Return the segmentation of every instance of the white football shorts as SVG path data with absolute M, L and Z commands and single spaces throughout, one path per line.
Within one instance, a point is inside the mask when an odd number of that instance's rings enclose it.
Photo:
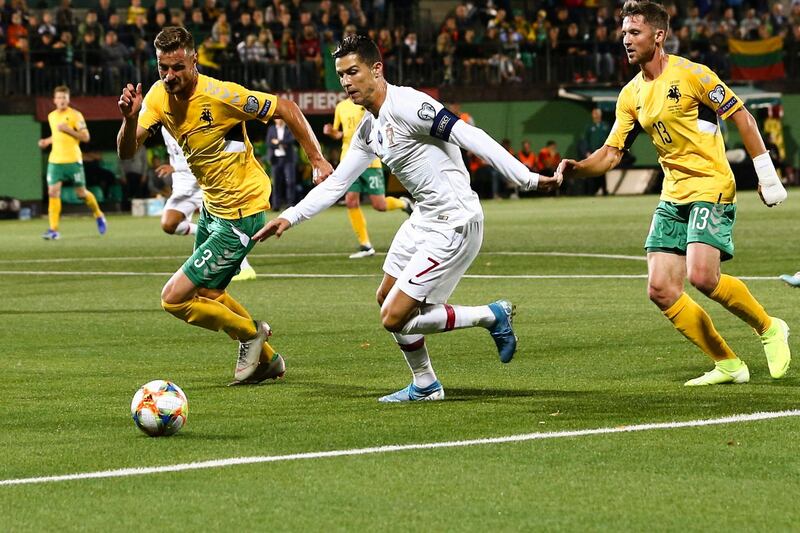
M 416 300 L 430 304 L 445 303 L 456 288 L 461 278 L 479 253 L 483 237 L 483 220 L 475 221 L 453 229 L 432 229 L 415 226 L 407 219 L 401 226 L 394 238 L 386 257 L 383 267 L 385 273 L 397 279 L 396 285 L 398 289 Z
M 202 190 L 196 186 L 191 188 L 179 188 L 173 189 L 171 196 L 167 200 L 164 208 L 167 210 L 175 210 L 183 213 L 187 219 L 191 219 L 193 214 L 202 206 Z

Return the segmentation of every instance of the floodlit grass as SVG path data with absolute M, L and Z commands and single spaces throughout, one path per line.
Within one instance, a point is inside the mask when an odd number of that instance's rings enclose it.
M 355 243 L 343 209 L 335 208 L 254 250 L 251 259 L 260 279 L 231 286 L 231 294 L 274 328 L 273 344 L 287 359 L 286 379 L 254 388 L 229 388 L 237 347 L 225 335 L 188 326 L 160 310 L 159 289 L 191 250 L 191 240 L 162 234 L 156 219 L 110 217 L 108 235 L 99 237 L 90 218 L 66 217 L 60 242 L 43 242 L 44 221 L 0 222 L 0 327 L 3 349 L 0 365 L 0 446 L 4 451 L 0 480 L 251 456 L 262 456 L 715 418 L 736 414 L 797 409 L 798 367 L 782 381 L 771 381 L 758 339 L 743 323 L 690 288 L 734 349 L 751 366 L 751 384 L 686 390 L 682 382 L 711 368 L 708 360 L 673 329 L 646 297 L 642 245 L 657 197 L 629 198 L 549 198 L 484 203 L 487 217 L 484 247 L 469 275 L 630 276 L 622 277 L 466 278 L 452 297 L 452 303 L 479 304 L 506 297 L 518 304 L 519 353 L 510 365 L 499 364 L 492 340 L 484 330 L 465 330 L 427 337 L 432 359 L 448 398 L 442 403 L 380 406 L 375 398 L 407 385 L 410 376 L 400 353 L 380 324 L 374 294 L 381 277 L 382 256 L 355 261 L 346 259 Z M 0 487 L 0 529 L 13 531 L 162 529 L 169 530 L 473 530 L 796 530 L 800 421 L 797 417 L 725 425 L 270 463 L 128 477 Z M 737 255 L 723 270 L 734 275 L 764 277 L 800 270 L 796 201 L 770 211 L 748 190 L 741 193 L 735 236 Z M 185 390 L 191 404 L 187 427 L 173 438 L 151 439 L 138 431 L 129 417 L 130 398 L 141 384 L 157 378 L 174 380 Z M 799 294 L 775 279 L 754 279 L 747 283 L 769 312 L 800 328 Z M 404 214 L 382 214 L 365 209 L 374 246 L 385 252 Z M 296 274 L 354 274 L 353 278 L 285 277 Z

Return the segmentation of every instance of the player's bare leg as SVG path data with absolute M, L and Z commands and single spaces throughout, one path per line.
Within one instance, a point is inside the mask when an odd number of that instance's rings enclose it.
M 186 217 L 184 213 L 180 211 L 172 209 L 167 209 L 163 211 L 161 219 L 161 228 L 165 233 L 173 235 L 185 235 L 196 234 L 197 228 L 196 224 L 192 223 L 191 219 Z

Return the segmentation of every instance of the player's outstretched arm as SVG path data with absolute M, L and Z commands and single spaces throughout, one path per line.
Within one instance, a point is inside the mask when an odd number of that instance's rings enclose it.
M 291 228 L 291 223 L 286 219 L 278 217 L 269 221 L 263 228 L 254 234 L 252 238 L 256 241 L 259 242 L 263 241 L 274 235 L 278 239 L 286 231 Z
M 760 134 L 756 120 L 746 108 L 742 107 L 728 118 L 736 124 L 746 149 L 753 162 L 759 182 L 758 193 L 763 203 L 769 207 L 777 206 L 787 198 L 787 193 L 778 175 L 768 151 Z
M 285 121 L 291 131 L 308 156 L 313 168 L 314 183 L 319 183 L 325 180 L 333 171 L 332 165 L 323 157 L 319 143 L 310 125 L 297 105 L 293 101 L 282 98 L 278 98 L 274 116 L 281 118 Z
M 328 123 L 323 126 L 323 133 L 328 136 L 336 140 L 340 140 L 343 136 L 343 132 L 341 130 L 333 128 L 333 124 Z
M 556 173 L 561 175 L 565 178 L 584 178 L 602 175 L 616 167 L 620 162 L 623 155 L 623 151 L 615 147 L 605 145 L 593 153 L 587 158 L 580 161 L 576 161 L 572 159 L 563 159 L 560 163 Z
M 117 136 L 117 148 L 120 159 L 128 159 L 132 158 L 138 149 L 139 145 L 144 141 L 148 134 L 147 130 L 138 126 L 138 116 L 141 109 L 143 100 L 142 87 L 141 82 L 134 87 L 130 82 L 124 87 L 118 103 L 119 109 L 123 118 L 123 121 Z

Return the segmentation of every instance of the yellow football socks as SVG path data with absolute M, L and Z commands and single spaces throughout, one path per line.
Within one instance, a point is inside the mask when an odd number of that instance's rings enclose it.
M 218 301 L 203 297 L 196 296 L 190 300 L 177 304 L 170 304 L 162 301 L 162 306 L 166 311 L 187 323 L 215 331 L 224 330 L 231 338 L 245 341 L 254 338 L 258 332 L 253 320 L 248 317 L 243 317 Z
M 216 301 L 222 304 L 235 313 L 241 316 L 252 320 L 252 319 L 248 311 L 236 300 L 227 292 L 223 292 L 222 295 L 217 298 Z M 271 361 L 275 353 L 275 351 L 268 342 L 265 342 L 263 348 L 262 347 L 261 361 Z
M 96 199 L 95 195 L 91 192 L 87 190 L 86 195 L 84 199 L 85 204 L 88 206 L 93 213 L 94 217 L 97 218 L 104 215 L 100 208 Z
M 48 206 L 48 210 L 49 228 L 54 231 L 58 231 L 61 209 L 61 199 L 59 198 L 49 197 Z
M 738 278 L 724 274 L 722 274 L 719 283 L 715 289 L 708 297 L 717 302 L 756 330 L 759 335 L 764 334 L 769 328 L 771 324 L 771 319 L 762 306 L 752 295 L 745 284 Z
M 369 236 L 368 236 L 366 220 L 362 210 L 359 206 L 355 208 L 347 208 L 347 213 L 352 227 L 356 235 L 360 245 L 365 246 L 370 244 Z
M 675 328 L 714 360 L 718 361 L 737 357 L 715 328 L 708 314 L 687 294 L 683 293 L 680 297 L 664 314 L 672 323 Z
M 386 205 L 386 210 L 388 211 L 402 209 L 406 206 L 399 198 L 387 196 L 385 197 Z

